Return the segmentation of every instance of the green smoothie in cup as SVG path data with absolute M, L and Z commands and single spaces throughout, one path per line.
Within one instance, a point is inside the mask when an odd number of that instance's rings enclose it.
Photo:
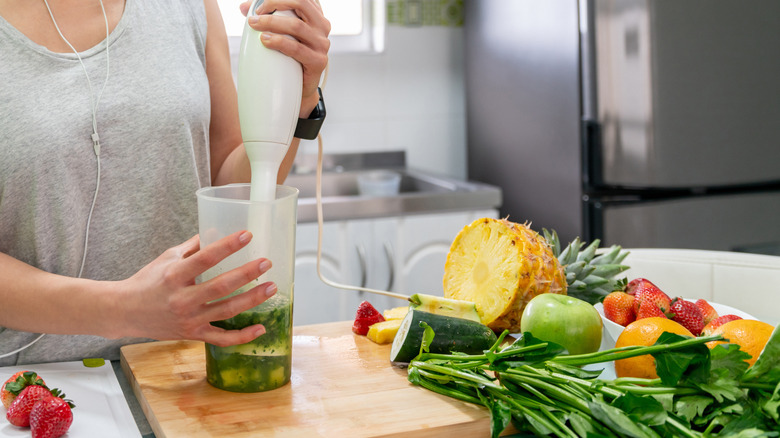
M 261 305 L 227 320 L 212 322 L 212 325 L 229 330 L 240 329 L 255 324 L 263 324 L 267 332 L 249 343 L 227 347 L 219 347 L 206 343 L 206 370 L 208 383 L 218 388 L 235 392 L 259 392 L 278 388 L 289 382 L 291 373 L 292 333 L 292 303 L 287 294 L 277 293 Z

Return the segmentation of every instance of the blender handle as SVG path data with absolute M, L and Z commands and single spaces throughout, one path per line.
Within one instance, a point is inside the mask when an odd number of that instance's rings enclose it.
M 367 281 L 367 269 L 366 252 L 364 246 L 360 244 L 356 246 L 358 256 L 358 260 L 360 265 L 361 271 L 361 276 L 360 287 L 362 288 L 366 287 Z
M 389 277 L 388 284 L 385 290 L 391 291 L 394 284 L 394 257 L 392 247 L 389 242 L 385 241 L 384 246 L 385 254 L 387 259 L 389 271 Z

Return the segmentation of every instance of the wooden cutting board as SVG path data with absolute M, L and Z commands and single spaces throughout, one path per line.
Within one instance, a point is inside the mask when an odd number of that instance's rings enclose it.
M 378 345 L 364 337 L 351 333 L 351 322 L 344 322 L 296 327 L 293 339 L 293 366 L 291 382 L 283 387 L 269 392 L 246 394 L 228 392 L 214 388 L 207 383 L 205 373 L 205 350 L 202 342 L 180 341 L 157 342 L 124 346 L 121 351 L 121 364 L 157 437 L 255 437 L 259 436 L 310 437 L 430 437 L 451 434 L 470 437 L 490 436 L 489 413 L 485 408 L 446 397 L 408 383 L 406 369 L 392 366 L 389 360 L 389 345 Z M 510 428 L 505 433 L 517 432 Z

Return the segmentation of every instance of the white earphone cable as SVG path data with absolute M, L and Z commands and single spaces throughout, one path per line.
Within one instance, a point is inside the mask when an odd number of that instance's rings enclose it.
M 99 103 L 107 84 L 109 76 L 110 61 L 109 48 L 109 25 L 105 8 L 102 0 L 99 0 L 105 23 L 106 37 L 106 78 L 102 87 L 96 98 L 95 98 L 92 84 L 86 67 L 79 53 L 63 34 L 60 29 L 55 19 L 47 0 L 43 0 L 45 4 L 55 28 L 62 39 L 71 49 L 76 55 L 86 77 L 90 93 L 90 100 L 92 116 L 92 124 L 93 132 L 91 137 L 93 142 L 93 148 L 96 156 L 97 166 L 96 183 L 93 198 L 87 219 L 83 255 L 78 275 L 79 279 L 82 275 L 86 260 L 91 220 L 99 191 L 101 170 L 100 155 L 100 145 L 96 115 Z
M 81 278 L 85 264 L 88 246 L 89 232 L 91 220 L 99 190 L 101 169 L 100 160 L 100 146 L 99 137 L 97 131 L 97 120 L 96 115 L 98 106 L 109 77 L 109 25 L 103 1 L 99 0 L 102 12 L 104 17 L 106 30 L 106 79 L 97 97 L 95 99 L 91 81 L 83 60 L 78 52 L 62 33 L 55 19 L 47 0 L 43 0 L 48 11 L 52 21 L 58 33 L 62 39 L 71 49 L 76 55 L 80 63 L 86 77 L 88 83 L 90 94 L 90 101 L 92 116 L 92 126 L 93 132 L 91 138 L 93 142 L 93 147 L 96 157 L 97 165 L 97 169 L 95 189 L 87 220 L 82 259 L 77 277 Z M 32 341 L 23 347 L 7 353 L 0 354 L 0 358 L 4 358 L 18 353 L 30 347 L 42 338 L 45 334 L 41 333 Z

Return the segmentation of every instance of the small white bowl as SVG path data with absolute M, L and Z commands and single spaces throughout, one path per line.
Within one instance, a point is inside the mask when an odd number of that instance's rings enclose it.
M 401 175 L 397 172 L 382 170 L 376 170 L 363 173 L 357 176 L 358 188 L 359 194 L 365 196 L 393 196 L 398 194 L 400 190 Z
M 602 303 L 596 303 L 594 306 L 601 316 L 603 321 L 605 330 L 614 343 L 625 328 L 624 327 L 612 321 L 605 317 Z M 729 306 L 708 301 L 718 314 L 720 316 L 732 314 L 742 317 L 744 319 L 758 319 L 753 316 L 735 308 Z M 696 302 L 696 299 L 695 299 L 684 298 L 688 301 Z

